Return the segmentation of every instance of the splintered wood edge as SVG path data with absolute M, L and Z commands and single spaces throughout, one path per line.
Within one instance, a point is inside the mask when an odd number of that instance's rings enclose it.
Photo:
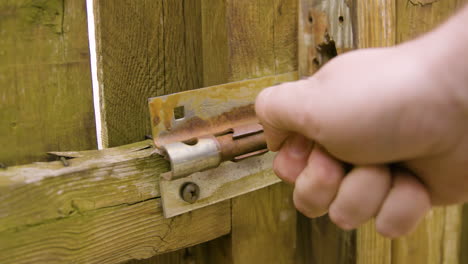
M 114 263 L 136 258 L 144 258 L 196 244 L 227 234 L 230 230 L 230 202 L 225 202 L 201 209 L 194 212 L 169 219 L 163 217 L 159 191 L 159 174 L 168 171 L 168 163 L 154 152 L 150 139 L 142 142 L 100 151 L 85 151 L 79 153 L 80 158 L 69 159 L 69 166 L 64 166 L 61 161 L 45 162 L 0 169 L 0 248 L 0 263 L 23 263 L 46 262 L 51 255 L 59 262 Z

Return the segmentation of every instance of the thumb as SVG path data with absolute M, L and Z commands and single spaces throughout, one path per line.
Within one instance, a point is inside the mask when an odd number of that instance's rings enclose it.
M 313 115 L 314 111 L 312 111 L 313 104 L 311 102 L 314 97 L 314 94 L 320 92 L 313 88 L 317 86 L 316 79 L 312 78 L 286 83 L 264 89 L 257 97 L 255 105 L 255 110 L 260 122 L 264 127 L 264 132 L 269 149 L 276 152 L 281 146 L 291 132 L 296 132 L 301 134 L 310 139 L 314 139 L 319 129 L 317 124 Z

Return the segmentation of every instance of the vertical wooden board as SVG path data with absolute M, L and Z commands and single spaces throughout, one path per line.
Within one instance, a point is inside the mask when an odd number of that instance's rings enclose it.
M 274 5 L 272 1 L 268 0 L 259 0 L 255 1 L 247 0 L 226 0 L 226 9 L 229 50 L 229 81 L 235 81 L 275 74 L 274 31 Z
M 203 71 L 201 33 L 201 11 L 200 0 L 194 1 L 132 1 L 126 2 L 101 0 L 96 3 L 96 17 L 98 21 L 97 36 L 98 48 L 100 88 L 102 98 L 101 107 L 103 119 L 103 146 L 108 147 L 115 146 L 142 140 L 146 134 L 150 134 L 150 127 L 147 103 L 147 98 L 160 95 L 198 88 L 202 86 Z
M 445 208 L 438 208 L 430 211 L 423 223 L 420 224 L 414 232 L 406 237 L 394 240 L 392 247 L 392 263 L 404 264 L 407 263 L 424 263 L 431 264 L 440 263 L 443 258 L 444 239 L 445 217 Z
M 240 197 L 233 200 L 232 205 L 232 253 L 233 263 L 295 263 L 296 253 L 296 239 L 295 235 L 296 223 L 296 213 L 292 201 L 292 186 L 289 186 L 285 183 L 281 183 Z
M 273 15 L 273 28 L 274 26 L 273 35 L 275 74 L 289 72 L 297 70 L 298 64 L 297 56 L 298 56 L 297 34 L 298 30 L 297 26 L 291 24 L 298 20 L 298 1 L 294 1 L 274 0 Z
M 442 264 L 446 264 L 463 263 L 459 257 L 460 253 L 464 248 L 465 252 L 467 244 L 461 243 L 462 221 L 463 214 L 462 213 L 463 209 L 462 206 L 454 205 L 446 208 L 445 218 L 444 237 L 444 243 Z
M 396 44 L 396 28 L 397 24 L 396 15 L 396 0 L 389 0 L 379 1 L 368 0 L 364 1 L 355 1 L 356 23 L 356 30 L 355 35 L 357 42 L 357 47 L 360 48 L 383 47 L 392 46 Z
M 391 246 L 392 241 L 377 234 L 375 230 L 375 220 L 373 220 L 359 228 L 357 233 L 356 248 L 357 248 L 356 255 L 356 263 L 361 264 L 374 264 L 372 263 L 390 264 L 392 263 Z
M 310 223 L 310 233 L 308 234 L 311 238 L 310 246 L 306 250 L 310 251 L 310 258 L 302 263 L 321 263 L 332 264 L 336 263 L 345 264 L 354 264 L 355 262 L 356 247 L 355 238 L 356 235 L 354 231 L 344 231 L 331 222 L 328 215 L 311 220 Z
M 152 96 L 164 94 L 165 88 L 164 83 L 165 65 L 164 61 L 163 14 L 162 1 L 115 1 L 97 0 L 95 4 L 96 34 L 98 65 L 98 74 L 100 86 L 102 121 L 102 135 L 104 147 L 116 146 L 142 140 L 146 134 L 150 134 L 150 127 L 147 103 L 146 99 Z
M 164 66 L 165 94 L 168 94 L 202 87 L 203 73 L 201 33 L 201 7 L 200 0 L 192 1 L 172 1 L 163 2 L 164 12 L 163 16 L 164 22 Z
M 459 263 L 462 264 L 468 264 L 468 204 L 463 205 L 462 216 L 462 222 L 461 231 L 462 229 L 461 236 L 459 246 Z
M 353 6 L 354 18 L 354 36 L 357 48 L 366 48 L 391 46 L 395 45 L 396 33 L 396 4 L 395 0 L 389 0 L 379 1 L 368 0 L 364 1 L 355 1 Z M 386 263 L 390 264 L 392 260 L 391 256 L 392 252 L 392 244 L 390 240 L 379 235 L 375 230 L 375 221 L 371 221 L 357 230 L 357 256 L 356 263 L 360 264 L 375 263 Z
M 90 68 L 85 1 L 56 1 L 43 1 L 1 1 L 0 6 L 0 133 L 0 162 L 8 166 L 47 159 L 46 151 L 78 149 L 91 149 L 96 147 Z
M 203 67 L 203 87 L 225 83 L 228 82 L 229 61 L 228 38 L 226 14 L 226 0 L 201 0 L 202 10 L 202 33 Z
M 416 231 L 407 237 L 395 240 L 392 250 L 392 262 L 400 264 L 409 263 L 444 263 L 451 264 L 460 263 L 458 258 L 460 247 L 460 232 L 462 215 L 460 206 L 453 206 L 433 209 L 426 217 L 424 223 L 419 226 Z
M 397 38 L 397 42 L 407 41 L 421 35 L 422 34 L 431 30 L 444 21 L 465 3 L 468 1 L 464 0 L 451 0 L 437 1 L 431 0 L 427 1 L 409 0 L 397 0 L 397 11 L 398 19 L 397 32 L 398 30 Z

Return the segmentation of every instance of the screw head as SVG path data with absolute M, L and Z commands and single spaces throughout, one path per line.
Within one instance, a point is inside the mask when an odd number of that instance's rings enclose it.
M 180 191 L 180 195 L 183 200 L 189 203 L 194 203 L 199 197 L 200 193 L 200 189 L 198 185 L 192 182 L 187 182 L 182 185 Z

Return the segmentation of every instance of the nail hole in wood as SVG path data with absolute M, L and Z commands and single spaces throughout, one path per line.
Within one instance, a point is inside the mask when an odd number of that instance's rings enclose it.
M 339 16 L 338 20 L 339 20 L 340 23 L 343 23 L 344 21 L 344 17 L 343 16 Z

